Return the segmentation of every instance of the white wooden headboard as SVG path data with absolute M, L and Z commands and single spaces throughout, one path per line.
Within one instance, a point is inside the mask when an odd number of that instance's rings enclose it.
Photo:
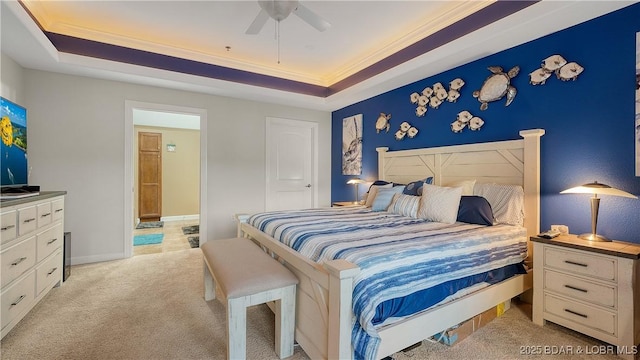
M 528 236 L 539 234 L 540 214 L 540 137 L 546 133 L 543 129 L 521 130 L 519 135 L 524 139 L 440 147 L 395 151 L 389 151 L 388 147 L 375 148 L 378 152 L 378 178 L 389 182 L 406 183 L 432 176 L 435 184 L 445 186 L 451 182 L 474 179 L 479 183 L 491 183 L 514 184 L 523 186 L 525 197 L 525 216 L 524 225 L 528 230 Z

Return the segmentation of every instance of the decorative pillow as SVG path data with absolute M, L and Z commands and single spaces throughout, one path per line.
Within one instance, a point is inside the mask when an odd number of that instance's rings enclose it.
M 474 194 L 486 198 L 490 204 L 493 211 L 496 224 L 503 224 L 523 226 L 524 222 L 524 192 L 522 187 L 518 185 L 490 184 L 482 184 L 480 183 L 475 185 Z
M 393 199 L 387 211 L 404 216 L 412 217 L 416 218 L 418 207 L 419 207 L 420 197 L 411 195 L 399 194 L 399 193 L 394 195 Z
M 490 204 L 484 197 L 478 196 L 462 196 L 461 198 L 457 216 L 457 221 L 462 222 L 489 226 L 493 225 L 494 219 L 493 212 Z
M 388 183 L 385 185 L 372 185 L 370 188 L 366 199 L 365 206 L 370 207 L 371 207 L 374 201 L 376 196 L 379 189 L 384 188 L 392 188 L 393 183 Z
M 427 178 L 415 181 L 408 184 L 407 184 L 403 193 L 404 194 L 408 195 L 421 196 L 422 194 L 423 185 L 426 183 L 427 184 L 432 184 L 433 180 L 433 177 L 427 177 Z
M 462 195 L 474 195 L 474 186 L 476 182 L 475 178 L 472 180 L 464 180 L 452 182 L 447 184 L 446 186 L 451 187 L 461 187 L 463 188 L 462 193 Z
M 423 218 L 430 221 L 448 223 L 455 223 L 462 193 L 462 187 L 442 187 L 428 184 L 424 184 L 423 190 L 417 215 L 418 218 Z
M 396 186 L 398 187 L 384 188 L 378 189 L 377 194 L 372 204 L 372 211 L 385 211 L 390 205 L 394 195 L 400 193 L 404 190 L 404 186 Z

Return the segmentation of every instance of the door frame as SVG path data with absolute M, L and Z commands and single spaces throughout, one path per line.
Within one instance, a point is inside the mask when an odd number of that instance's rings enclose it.
M 207 229 L 207 111 L 206 109 L 195 108 L 162 104 L 125 100 L 124 153 L 124 226 L 123 234 L 124 242 L 124 257 L 127 258 L 131 257 L 133 253 L 134 207 L 134 171 L 133 166 L 134 146 L 133 135 L 134 137 L 133 109 L 151 111 L 195 115 L 200 117 L 200 212 L 199 217 L 200 235 L 206 239 Z
M 311 167 L 312 173 L 311 177 L 312 181 L 312 186 L 313 200 L 312 207 L 318 207 L 318 185 L 319 180 L 318 167 L 319 160 L 318 147 L 318 132 L 319 127 L 318 123 L 314 122 L 299 120 L 288 119 L 272 117 L 267 117 L 266 122 L 265 137 L 266 135 L 265 146 L 265 209 L 269 209 L 270 204 L 269 203 L 269 173 L 272 160 L 269 155 L 271 147 L 275 144 L 273 133 L 272 124 L 286 125 L 289 126 L 302 127 L 311 129 L 312 135 L 312 154 L 311 159 L 312 163 Z

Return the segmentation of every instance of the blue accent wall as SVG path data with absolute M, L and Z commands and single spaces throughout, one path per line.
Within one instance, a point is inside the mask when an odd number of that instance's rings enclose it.
M 590 204 L 588 195 L 560 195 L 559 191 L 595 180 L 640 196 L 640 177 L 635 177 L 635 46 L 636 32 L 640 31 L 640 3 L 495 54 L 332 112 L 332 201 L 354 200 L 354 189 L 345 182 L 354 176 L 343 176 L 341 172 L 342 118 L 363 113 L 363 180 L 374 181 L 377 175 L 377 147 L 386 146 L 393 150 L 519 139 L 519 131 L 523 129 L 543 128 L 547 132 L 541 139 L 541 229 L 548 229 L 551 224 L 568 224 L 571 233 L 590 233 Z M 609 196 L 602 196 L 597 233 L 615 239 L 640 243 L 640 200 Z M 521 72 L 511 81 L 518 91 L 512 104 L 505 108 L 505 99 L 489 103 L 488 110 L 480 111 L 480 103 L 472 95 L 490 74 L 486 67 L 499 65 L 507 71 L 517 64 Z M 448 87 L 448 82 L 459 77 L 466 82 L 456 103 L 443 103 L 439 109 L 429 109 L 424 117 L 415 116 L 415 105 L 410 103 L 410 94 L 438 82 Z M 552 75 L 544 85 L 529 85 L 529 73 L 540 67 L 542 60 L 554 54 L 561 54 L 568 62 L 575 61 L 586 69 L 575 81 L 563 82 Z M 486 121 L 481 130 L 473 132 L 467 129 L 457 134 L 450 131 L 450 125 L 461 110 L 467 110 Z M 419 133 L 414 139 L 394 140 L 394 134 L 404 120 L 419 128 Z M 381 112 L 392 115 L 390 132 L 376 134 L 375 121 Z M 367 191 L 361 186 L 361 194 Z

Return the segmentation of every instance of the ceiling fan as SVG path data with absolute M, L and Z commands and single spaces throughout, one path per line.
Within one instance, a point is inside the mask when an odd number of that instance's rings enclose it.
M 259 0 L 258 3 L 262 10 L 258 14 L 245 33 L 254 35 L 260 32 L 270 17 L 279 22 L 287 18 L 292 13 L 301 18 L 301 19 L 321 32 L 327 30 L 331 25 L 330 23 L 306 7 L 297 0 L 293 1 L 281 0 Z

